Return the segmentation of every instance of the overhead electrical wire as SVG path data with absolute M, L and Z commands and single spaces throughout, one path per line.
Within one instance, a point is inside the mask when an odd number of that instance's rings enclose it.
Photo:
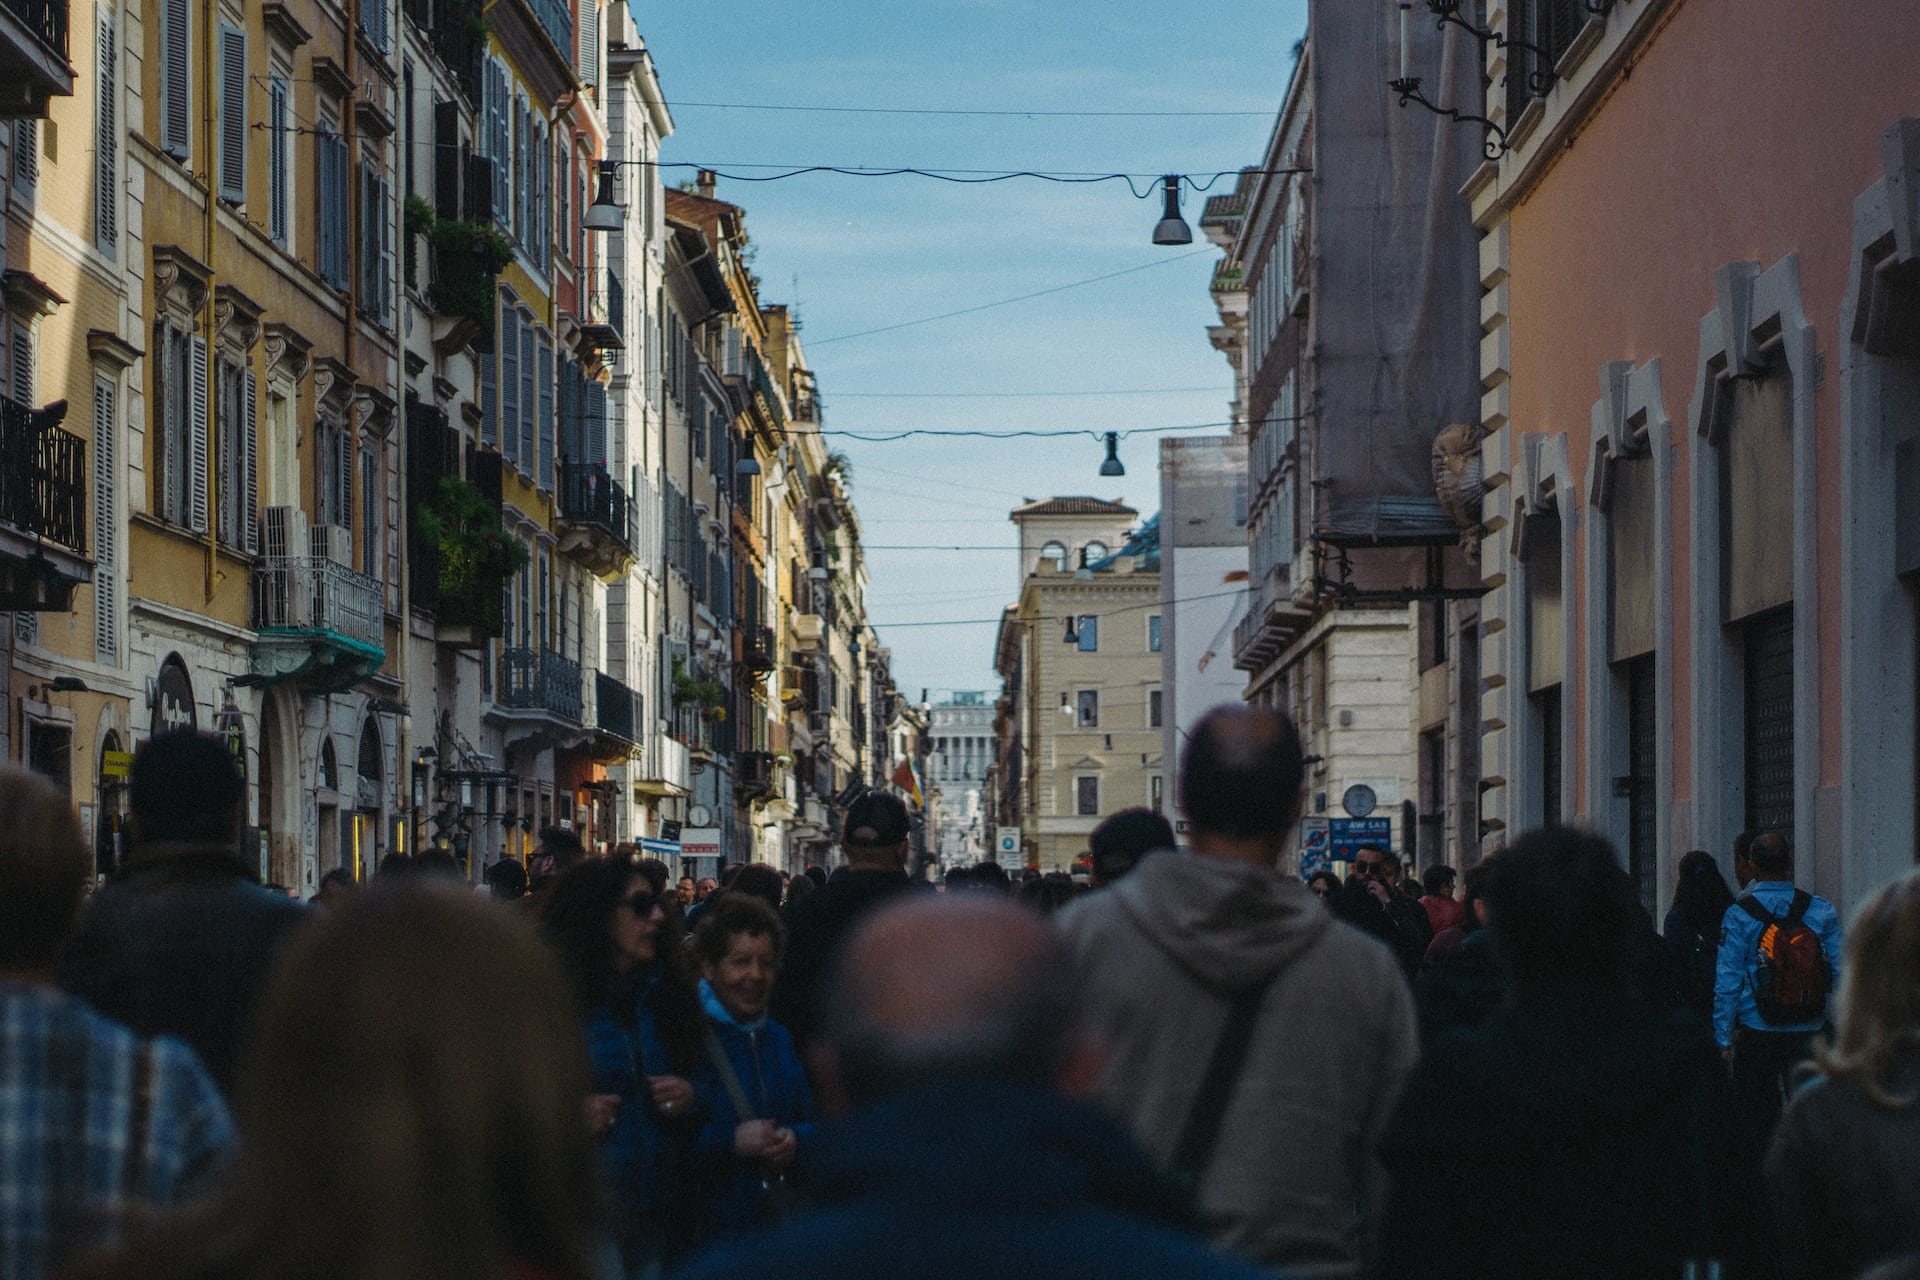
M 1035 623 L 1064 622 L 1068 616 L 1078 617 L 1093 616 L 1102 619 L 1129 612 L 1163 608 L 1167 606 L 1208 600 L 1238 597 L 1246 594 L 1247 588 L 1243 587 L 1236 590 L 1187 596 L 1110 609 L 1098 614 L 1050 615 L 1036 615 L 1031 621 Z M 954 619 L 881 623 L 870 621 L 867 625 L 876 633 L 907 629 L 941 626 L 998 625 L 1009 616 L 1004 614 L 992 618 Z M 1024 621 L 1015 614 L 1015 620 Z
M 859 107 L 789 104 L 763 104 L 672 101 L 664 104 L 670 109 L 690 108 L 802 113 L 865 114 L 931 116 L 1036 118 L 1209 118 L 1242 117 L 1272 118 L 1272 109 L 1260 111 L 1118 111 L 923 108 L 897 107 Z
M 1182 387 L 1130 388 L 1043 391 L 1031 390 L 996 392 L 959 392 L 937 391 L 915 392 L 849 392 L 836 389 L 832 393 L 833 400 L 856 399 L 948 399 L 1097 397 L 1106 396 L 1217 393 L 1223 390 L 1219 385 Z

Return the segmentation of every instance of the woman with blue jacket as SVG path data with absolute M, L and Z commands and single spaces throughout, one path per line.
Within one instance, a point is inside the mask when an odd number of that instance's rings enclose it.
M 577 862 L 557 879 L 543 907 L 542 924 L 574 981 L 582 1017 L 591 1073 L 590 1093 L 584 1103 L 589 1129 L 596 1136 L 603 1177 L 615 1203 L 612 1207 L 625 1276 L 645 1276 L 684 1246 L 687 1219 L 682 1173 L 684 1151 L 699 1119 L 696 1093 L 688 1077 L 700 1051 L 700 1015 L 690 979 L 683 971 L 681 948 L 649 884 L 627 857 Z
M 714 899 L 694 932 L 694 952 L 702 973 L 698 992 L 705 1017 L 706 1054 L 693 1079 L 705 1117 L 691 1149 L 693 1170 L 702 1191 L 708 1237 L 751 1230 L 781 1216 L 791 1198 L 791 1176 L 796 1160 L 809 1148 L 813 1133 L 813 1105 L 806 1077 L 787 1029 L 769 1019 L 766 1012 L 785 937 L 778 916 L 762 900 L 732 892 Z

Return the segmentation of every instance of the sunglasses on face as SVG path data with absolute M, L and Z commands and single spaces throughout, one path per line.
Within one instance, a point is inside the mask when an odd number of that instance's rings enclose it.
M 1376 861 L 1359 860 L 1355 865 L 1357 871 L 1360 875 L 1368 877 L 1385 876 L 1387 865 L 1384 861 Z

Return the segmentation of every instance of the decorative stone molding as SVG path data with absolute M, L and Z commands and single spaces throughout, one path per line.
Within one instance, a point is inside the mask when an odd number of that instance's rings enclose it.
M 178 245 L 156 245 L 152 251 L 152 277 L 158 317 L 184 332 L 195 328 L 195 318 L 206 301 L 212 278 L 212 271 Z
M 126 371 L 133 363 L 144 355 L 143 351 L 106 330 L 95 329 L 89 331 L 87 337 L 88 349 L 94 363 L 106 372 L 119 373 Z
M 311 35 L 307 28 L 296 19 L 286 4 L 275 0 L 262 6 L 263 21 L 270 38 L 290 49 L 297 49 L 310 41 Z
M 359 384 L 354 389 L 351 402 L 352 422 L 355 430 L 364 437 L 385 440 L 391 432 L 396 419 L 395 402 L 392 398 L 369 384 Z
M 319 413 L 334 419 L 345 420 L 352 401 L 356 383 L 354 372 L 346 365 L 331 357 L 322 357 L 313 361 L 314 393 Z
M 265 375 L 269 382 L 291 387 L 306 375 L 311 365 L 311 344 L 287 324 L 275 322 L 264 326 Z
M 214 289 L 214 340 L 220 352 L 242 363 L 260 337 L 262 308 L 234 286 L 222 284 Z
M 36 319 L 50 314 L 68 301 L 43 281 L 25 270 L 7 269 L 0 277 L 8 311 L 18 315 L 30 316 Z

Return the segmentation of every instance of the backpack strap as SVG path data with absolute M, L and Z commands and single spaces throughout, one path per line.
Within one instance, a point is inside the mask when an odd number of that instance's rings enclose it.
M 711 1023 L 702 1025 L 708 1056 L 735 1111 L 737 1121 L 744 1122 L 759 1118 L 747 1097 L 739 1079 Z
M 1170 1164 L 1196 1183 L 1210 1162 L 1233 1091 L 1249 1051 L 1259 1009 L 1278 972 L 1266 980 L 1233 994 L 1222 1029 L 1192 1102 Z
M 1812 901 L 1811 895 L 1806 890 L 1796 888 L 1784 921 L 1789 924 L 1797 924 L 1803 919 Z
M 1742 896 L 1736 899 L 1735 905 L 1764 926 L 1776 924 L 1780 922 L 1756 899 L 1750 896 Z

